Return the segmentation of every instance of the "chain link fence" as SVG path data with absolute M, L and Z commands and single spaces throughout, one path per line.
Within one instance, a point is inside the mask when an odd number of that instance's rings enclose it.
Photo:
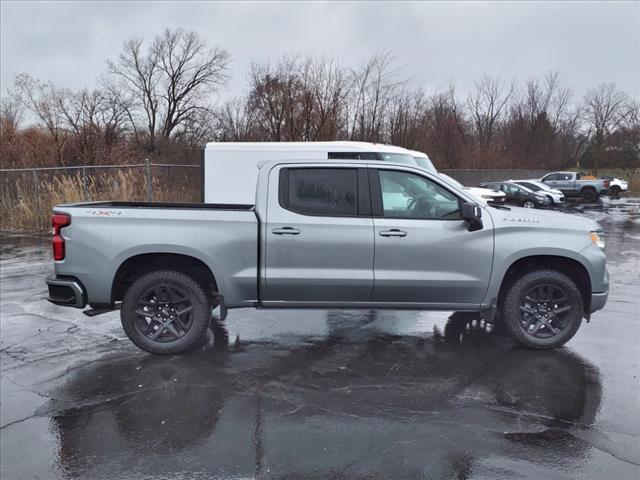
M 48 230 L 51 211 L 56 204 L 108 200 L 178 202 L 202 202 L 202 165 L 184 164 L 158 164 L 147 161 L 139 164 L 34 168 L 20 169 L 0 169 L 0 229 L 14 230 L 43 231 Z M 532 178 L 541 178 L 545 170 L 503 169 L 455 169 L 441 171 L 467 186 L 476 186 L 485 181 Z
M 188 164 L 157 164 L 147 161 L 139 164 L 34 168 L 20 169 L 0 169 L 0 229 L 42 231 L 47 230 L 52 207 L 61 203 L 113 200 L 136 201 L 197 202 L 201 201 L 201 165 Z

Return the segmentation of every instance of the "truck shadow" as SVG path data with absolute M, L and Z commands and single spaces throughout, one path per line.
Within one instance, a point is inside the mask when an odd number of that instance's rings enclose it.
M 48 409 L 59 440 L 57 464 L 72 476 L 99 478 L 144 472 L 148 475 L 195 471 L 206 472 L 206 476 L 247 476 L 264 474 L 269 469 L 268 477 L 289 478 L 364 478 L 380 472 L 392 477 L 399 472 L 411 478 L 427 473 L 429 478 L 469 478 L 479 459 L 498 454 L 537 462 L 542 448 L 552 446 L 558 458 L 580 459 L 590 447 L 578 437 L 594 422 L 603 394 L 598 369 L 566 348 L 542 352 L 515 348 L 507 338 L 485 326 L 474 314 L 453 313 L 442 330 L 437 328 L 429 335 L 397 335 L 376 331 L 377 313 L 355 315 L 332 311 L 328 316 L 329 335 L 302 339 L 295 343 L 229 341 L 229 334 L 218 324 L 215 342 L 188 355 L 165 357 L 141 354 L 127 359 L 110 358 L 85 367 L 54 393 Z

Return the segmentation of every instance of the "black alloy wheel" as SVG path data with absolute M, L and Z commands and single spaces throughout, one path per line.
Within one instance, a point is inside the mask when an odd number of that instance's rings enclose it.
M 581 324 L 584 313 L 583 295 L 574 281 L 562 272 L 549 269 L 542 269 L 525 272 L 509 286 L 501 302 L 501 319 L 506 332 L 515 342 L 528 348 L 541 349 L 549 349 L 563 345 L 574 336 Z
M 520 324 L 525 333 L 537 338 L 551 338 L 560 334 L 568 328 L 572 306 L 567 295 L 560 286 L 552 284 L 543 283 L 530 288 L 525 294 L 519 307 L 521 313 L 520 318 Z
M 140 348 L 151 353 L 166 354 L 181 353 L 194 347 L 205 337 L 212 315 L 212 299 L 195 279 L 181 272 L 170 270 L 160 270 L 151 272 L 138 278 L 128 289 L 123 299 L 121 311 L 121 321 L 125 332 L 132 342 Z
M 192 299 L 188 292 L 178 286 L 161 284 L 150 288 L 138 299 L 138 306 L 135 312 L 137 316 L 135 325 L 139 332 L 151 340 L 161 342 L 170 342 L 178 339 L 186 335 L 193 325 L 194 308 Z

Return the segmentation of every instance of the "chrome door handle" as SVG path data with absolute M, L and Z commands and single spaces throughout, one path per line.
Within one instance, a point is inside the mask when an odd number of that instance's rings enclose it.
M 380 230 L 379 235 L 385 237 L 403 237 L 407 236 L 407 232 L 397 229 L 392 229 L 390 230 L 381 231 Z
M 297 235 L 301 233 L 302 232 L 298 229 L 290 227 L 284 227 L 280 228 L 276 228 L 272 230 L 272 233 L 278 235 Z

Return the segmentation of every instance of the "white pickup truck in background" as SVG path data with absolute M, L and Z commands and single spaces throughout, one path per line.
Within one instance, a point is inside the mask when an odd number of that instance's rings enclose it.
M 397 146 L 364 142 L 342 141 L 331 141 L 327 142 L 210 142 L 205 147 L 203 155 L 203 202 L 208 203 L 220 203 L 253 204 L 255 200 L 258 165 L 272 161 L 308 161 L 351 160 L 384 161 L 415 166 L 416 162 L 409 150 Z

